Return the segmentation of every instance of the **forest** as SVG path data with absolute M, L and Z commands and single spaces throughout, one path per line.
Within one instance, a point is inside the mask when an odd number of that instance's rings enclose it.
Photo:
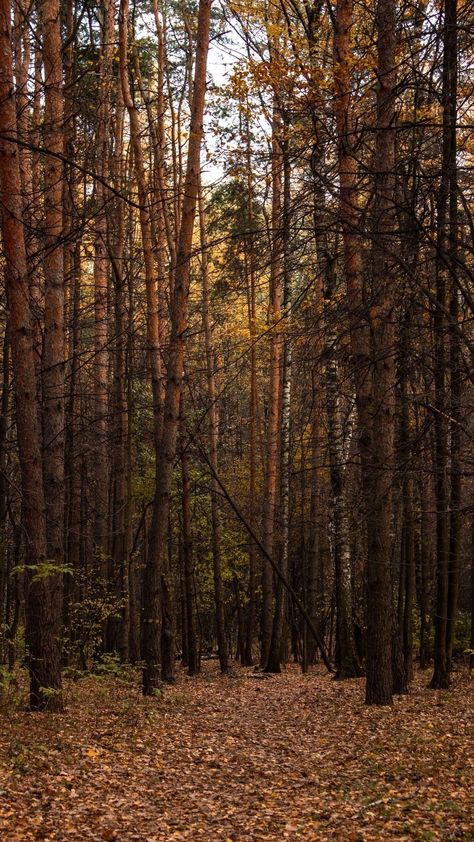
M 0 0 L 0 835 L 2 840 L 205 840 L 211 842 L 474 840 L 474 365 L 474 6 L 469 0 Z

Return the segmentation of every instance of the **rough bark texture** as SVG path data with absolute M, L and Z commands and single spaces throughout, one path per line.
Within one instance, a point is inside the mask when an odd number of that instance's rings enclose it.
M 263 544 L 268 554 L 272 557 L 274 549 L 274 536 L 278 474 L 279 418 L 281 367 L 283 345 L 280 326 L 282 285 L 281 221 L 282 159 L 280 143 L 281 117 L 276 103 L 274 103 L 272 134 L 272 169 L 271 254 L 269 322 L 274 325 L 271 336 L 269 388 L 269 418 L 268 423 L 263 524 Z M 273 574 L 270 564 L 264 558 L 262 573 L 262 613 L 261 636 L 261 665 L 266 665 L 269 652 L 272 632 L 273 604 Z
M 281 396 L 280 421 L 280 491 L 278 529 L 279 566 L 282 574 L 286 579 L 288 575 L 289 561 L 289 520 L 290 498 L 290 477 L 291 463 L 290 440 L 292 374 L 291 300 L 292 296 L 292 281 L 289 257 L 290 219 L 290 176 L 291 172 L 288 145 L 285 139 L 282 144 L 283 170 L 283 195 L 281 244 L 283 259 L 283 312 L 285 316 L 283 339 L 282 377 Z M 286 592 L 281 581 L 277 581 L 271 639 L 265 672 L 277 673 L 281 671 L 286 599 Z M 285 121 L 284 132 L 288 129 Z
M 212 467 L 216 475 L 218 471 L 218 437 L 219 433 L 218 418 L 218 397 L 216 388 L 214 354 L 209 308 L 209 291 L 208 258 L 204 209 L 201 188 L 199 194 L 199 215 L 202 256 L 201 260 L 202 280 L 203 321 L 204 332 L 207 375 L 208 400 L 209 448 Z M 214 593 L 216 620 L 216 629 L 219 660 L 221 671 L 226 672 L 228 668 L 228 658 L 225 628 L 224 595 L 222 574 L 220 517 L 218 505 L 218 487 L 214 475 L 211 480 L 212 485 L 211 502 L 212 544 Z
M 41 438 L 39 425 L 31 313 L 29 304 L 26 250 L 22 223 L 21 188 L 18 147 L 15 142 L 16 132 L 16 115 L 14 95 L 9 3 L 2 0 L 0 7 L 0 130 L 0 181 L 2 205 L 2 232 L 7 271 L 6 278 L 10 307 L 12 361 L 16 387 L 15 392 L 18 446 L 20 460 L 26 559 L 26 637 L 29 650 L 30 692 L 30 704 L 33 709 L 62 709 L 60 661 L 61 651 L 57 620 L 57 594 L 56 585 L 51 576 L 43 576 L 47 553 Z
M 181 422 L 180 445 L 182 492 L 182 527 L 183 541 L 182 546 L 184 581 L 183 626 L 185 630 L 186 650 L 186 661 L 189 675 L 194 675 L 198 673 L 200 668 L 200 662 L 197 641 L 196 625 L 194 575 L 194 553 L 192 529 L 191 504 L 189 466 L 189 452 L 185 435 L 185 420 L 183 402 L 181 397 Z
M 448 688 L 450 684 L 450 650 L 452 643 L 455 604 L 457 600 L 457 587 L 459 540 L 459 514 L 460 494 L 458 430 L 453 430 L 454 437 L 452 441 L 454 506 L 452 524 L 454 530 L 450 544 L 448 465 L 448 422 L 446 330 L 446 309 L 448 294 L 448 273 L 450 268 L 455 269 L 456 183 L 456 102 L 457 80 L 457 0 L 446 0 L 444 7 L 444 38 L 442 94 L 443 126 L 442 169 L 438 203 L 436 281 L 436 304 L 433 322 L 435 350 L 435 403 L 436 503 L 437 519 L 436 579 L 437 585 L 434 652 L 434 671 L 431 683 L 432 688 Z M 451 353 L 454 353 L 453 398 L 456 427 L 459 398 L 459 379 L 457 342 L 451 336 Z M 452 298 L 451 307 L 455 304 L 453 317 L 457 319 L 457 305 Z
M 374 169 L 374 193 L 370 323 L 372 342 L 372 426 L 370 444 L 370 463 L 363 468 L 365 477 L 368 534 L 368 552 L 366 698 L 368 704 L 390 704 L 392 699 L 391 648 L 392 631 L 390 619 L 392 615 L 392 590 L 390 533 L 391 527 L 391 490 L 393 479 L 394 408 L 393 301 L 394 268 L 391 254 L 395 243 L 396 220 L 394 209 L 395 128 L 396 40 L 396 6 L 394 0 L 379 0 L 377 11 L 377 112 Z
M 358 234 L 360 211 L 358 199 L 358 163 L 353 147 L 354 142 L 351 95 L 352 85 L 352 49 L 351 30 L 353 23 L 353 0 L 339 0 L 337 5 L 334 41 L 334 110 L 338 135 L 338 152 L 340 195 L 339 210 L 341 218 L 344 250 L 344 266 L 350 325 L 352 367 L 356 393 L 360 453 L 362 464 L 362 480 L 364 488 L 366 525 L 369 535 L 374 525 L 369 518 L 373 505 L 371 484 L 367 482 L 372 458 L 371 450 L 372 438 L 372 393 L 370 335 L 364 296 L 363 268 L 360 238 Z M 381 693 L 385 698 L 390 696 L 391 691 Z M 384 660 L 388 659 L 385 651 Z
M 145 662 L 143 674 L 143 690 L 146 695 L 152 694 L 158 685 L 160 652 L 159 642 L 160 584 L 162 573 L 168 523 L 169 501 L 173 466 L 176 448 L 176 438 L 185 353 L 185 334 L 187 326 L 187 302 L 189 290 L 189 267 L 199 182 L 200 150 L 203 131 L 203 121 L 211 0 L 200 0 L 199 10 L 194 85 L 187 164 L 172 298 L 170 311 L 171 329 L 161 445 L 157 466 L 156 485 L 151 528 L 153 537 L 150 543 L 144 577 L 143 655 Z
M 54 154 L 45 156 L 44 165 L 44 213 L 45 231 L 43 267 L 45 284 L 45 295 L 42 379 L 43 469 L 46 516 L 47 559 L 57 568 L 50 578 L 52 620 L 55 624 L 55 633 L 59 642 L 62 632 L 62 573 L 58 571 L 64 564 L 64 549 L 63 540 L 65 491 L 64 486 L 64 407 L 65 385 L 64 284 L 62 235 L 63 227 L 62 195 L 63 191 L 63 163 L 54 156 L 63 154 L 63 108 L 60 9 L 58 0 L 43 0 L 39 7 L 43 38 L 44 102 L 43 142 L 46 150 Z
M 95 183 L 96 205 L 94 256 L 94 336 L 95 344 L 94 367 L 94 405 L 95 409 L 94 476 L 95 499 L 94 528 L 94 553 L 97 572 L 104 590 L 113 586 L 113 574 L 110 555 L 108 520 L 109 464 L 107 443 L 108 439 L 109 385 L 108 328 L 109 263 L 107 249 L 107 202 L 110 197 L 101 179 Z M 114 0 L 105 0 L 102 9 L 102 41 L 99 65 L 99 84 L 97 114 L 97 170 L 102 179 L 107 179 L 109 175 L 108 157 L 109 153 L 108 138 L 110 123 L 110 95 L 112 84 L 112 68 L 114 25 Z M 106 648 L 113 648 L 113 630 L 108 622 Z

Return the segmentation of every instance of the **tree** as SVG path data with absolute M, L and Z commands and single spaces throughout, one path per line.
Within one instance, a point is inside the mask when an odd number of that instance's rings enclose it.
M 55 555 L 49 561 L 42 461 L 41 435 L 39 423 L 40 409 L 37 399 L 31 312 L 29 303 L 26 249 L 22 219 L 19 149 L 16 143 L 17 131 L 12 62 L 10 11 L 9 2 L 4 2 L 0 8 L 1 61 L 0 66 L 0 172 L 2 196 L 2 235 L 7 268 L 7 287 L 10 309 L 12 359 L 15 385 L 17 435 L 21 470 L 23 518 L 25 528 L 26 574 L 26 637 L 29 654 L 30 690 L 30 705 L 34 709 L 62 710 L 60 661 L 61 657 L 61 644 L 58 632 L 58 592 L 60 577 L 56 567 L 59 549 L 54 542 L 58 525 L 54 518 L 50 524 L 49 547 L 53 544 Z M 51 474 L 44 479 L 53 495 L 54 515 L 57 515 L 59 489 L 56 484 L 60 470 L 60 456 L 54 446 Z M 61 315 L 61 279 L 53 275 L 55 263 L 51 260 L 53 310 L 55 293 L 59 299 L 59 319 Z M 53 73 L 52 66 L 56 59 L 54 31 L 47 40 L 52 53 L 46 66 L 46 73 Z M 49 209 L 51 227 L 56 224 L 57 207 L 52 203 Z M 59 400 L 59 411 L 50 414 L 52 424 L 60 418 L 61 404 Z M 55 21 L 45 13 L 45 28 Z M 55 341 L 55 335 L 50 344 L 57 348 Z M 61 345 L 61 366 L 63 361 Z
M 159 677 L 158 621 L 159 617 L 160 589 L 168 597 L 168 584 L 163 574 L 163 555 L 168 518 L 172 468 L 175 455 L 179 405 L 182 383 L 185 347 L 185 333 L 187 325 L 187 303 L 189 287 L 191 248 L 199 184 L 200 151 L 203 128 L 203 120 L 210 19 L 210 0 L 200 0 L 199 9 L 195 69 L 187 163 L 174 277 L 174 283 L 170 310 L 171 328 L 167 367 L 162 436 L 156 472 L 156 484 L 151 528 L 154 538 L 149 550 L 145 574 L 145 596 L 143 626 L 143 654 L 145 661 L 143 676 L 143 690 L 146 695 L 152 694 L 156 688 Z M 163 620 L 166 648 L 166 658 L 162 664 L 165 679 L 172 678 L 172 663 L 169 642 L 172 635 L 167 616 Z

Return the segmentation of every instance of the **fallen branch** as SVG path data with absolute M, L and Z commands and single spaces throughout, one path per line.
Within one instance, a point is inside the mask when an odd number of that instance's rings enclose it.
M 199 450 L 212 475 L 219 486 L 225 498 L 251 537 L 262 554 L 267 560 L 290 596 L 305 622 L 315 641 L 320 651 L 322 659 L 328 671 L 334 674 L 334 670 L 332 666 L 324 644 L 319 633 L 308 614 L 303 604 L 290 584 L 276 563 L 267 551 L 242 513 L 228 492 L 219 476 L 213 467 L 203 447 L 199 444 Z

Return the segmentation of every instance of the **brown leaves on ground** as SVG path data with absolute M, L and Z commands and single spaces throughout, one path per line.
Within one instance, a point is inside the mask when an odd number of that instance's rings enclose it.
M 199 842 L 256 842 L 288 840 L 362 842 L 398 840 L 474 840 L 473 759 L 474 710 L 472 681 L 458 673 L 452 691 L 439 693 L 426 689 L 426 674 L 416 676 L 411 696 L 397 699 L 393 708 L 366 708 L 363 703 L 363 681 L 336 682 L 320 674 L 300 675 L 295 668 L 264 681 L 252 680 L 250 670 L 236 670 L 235 676 L 220 678 L 213 663 L 196 679 L 181 678 L 175 687 L 166 689 L 162 698 L 142 700 L 138 689 L 115 678 L 88 678 L 67 686 L 67 712 L 61 715 L 2 712 L 0 726 L 0 837 L 3 842 L 39 840 L 119 840 L 125 842 Z

